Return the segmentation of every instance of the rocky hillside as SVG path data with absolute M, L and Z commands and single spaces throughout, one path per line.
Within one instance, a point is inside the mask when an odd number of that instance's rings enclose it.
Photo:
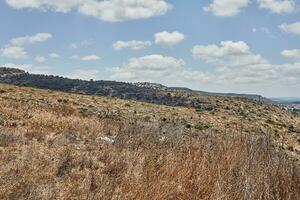
M 206 102 L 214 106 L 212 110 L 189 107 L 158 105 L 137 101 L 91 95 L 82 95 L 3 84 L 0 85 L 0 199 L 150 199 L 296 199 L 300 199 L 300 171 L 299 166 L 300 144 L 300 118 L 271 105 L 242 98 L 206 96 L 200 95 L 192 97 L 200 102 Z

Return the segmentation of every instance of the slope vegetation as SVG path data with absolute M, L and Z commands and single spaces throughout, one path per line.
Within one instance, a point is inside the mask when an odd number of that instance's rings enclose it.
M 210 103 L 213 109 L 158 105 L 131 100 L 123 100 L 110 97 L 89 96 L 1 84 L 0 86 L 0 199 L 292 199 L 300 199 L 300 176 L 299 161 L 300 121 L 299 117 L 264 103 L 240 98 L 205 96 L 193 96 L 197 101 Z

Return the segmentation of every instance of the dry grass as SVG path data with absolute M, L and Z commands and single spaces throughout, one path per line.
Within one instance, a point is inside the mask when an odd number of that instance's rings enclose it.
M 278 138 L 283 138 L 288 128 L 278 124 L 290 118 L 289 123 L 296 123 L 298 119 L 284 112 L 273 110 L 272 115 L 266 115 L 265 118 L 271 118 L 275 125 L 269 123 L 270 131 L 277 130 L 277 134 L 263 130 L 264 123 L 258 122 L 251 127 L 251 122 L 243 121 L 247 131 L 243 131 L 239 124 L 232 124 L 230 120 L 239 121 L 238 117 L 229 115 L 224 120 L 225 112 L 215 113 L 199 113 L 190 109 L 160 106 L 96 97 L 89 97 L 21 88 L 3 85 L 4 94 L 0 95 L 0 199 L 215 199 L 300 199 L 300 173 L 299 164 L 293 155 L 298 152 L 287 152 L 283 146 L 297 144 L 297 141 L 278 143 Z M 205 130 L 192 128 L 200 120 L 213 126 Z M 229 123 L 229 129 L 222 129 L 222 123 Z M 69 101 L 57 101 L 58 96 Z M 259 110 L 265 105 L 250 109 Z M 241 103 L 237 100 L 229 104 Z M 249 102 L 243 106 L 251 106 Z M 205 116 L 208 120 L 202 120 Z

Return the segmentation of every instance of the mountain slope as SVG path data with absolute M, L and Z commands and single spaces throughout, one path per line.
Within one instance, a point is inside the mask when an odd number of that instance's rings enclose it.
M 214 105 L 214 110 L 204 110 L 197 108 L 175 107 L 114 98 L 73 94 L 54 91 L 0 84 L 0 194 L 0 199 L 202 199 L 241 199 L 250 196 L 254 199 L 300 199 L 299 187 L 300 181 L 299 158 L 300 118 L 265 103 L 238 98 L 203 96 L 194 97 Z

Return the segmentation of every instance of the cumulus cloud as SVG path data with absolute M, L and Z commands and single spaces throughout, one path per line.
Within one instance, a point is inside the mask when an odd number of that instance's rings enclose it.
M 221 41 L 220 46 L 212 44 L 210 45 L 197 45 L 193 47 L 192 52 L 193 56 L 197 59 L 201 59 L 210 64 L 221 66 L 228 66 L 232 67 L 239 66 L 259 64 L 264 64 L 268 62 L 259 54 L 253 54 L 250 50 L 249 46 L 245 42 L 241 41 L 236 42 L 230 41 Z
M 282 65 L 281 69 L 283 72 L 283 73 L 287 75 L 289 80 L 292 80 L 296 82 L 300 83 L 300 78 L 299 80 L 300 74 L 300 63 L 298 62 L 291 64 L 286 64 Z
M 173 7 L 165 0 L 107 0 L 103 1 L 93 0 L 53 0 L 49 1 L 41 0 L 6 0 L 7 4 L 16 9 L 37 9 L 46 11 L 47 10 L 52 10 L 58 12 L 66 13 L 72 10 L 77 10 L 77 12 L 83 15 L 90 16 L 97 18 L 104 21 L 115 22 L 138 19 L 143 19 L 155 16 L 163 15 Z
M 185 35 L 179 32 L 175 31 L 176 32 L 172 32 L 162 31 L 164 32 L 159 32 L 154 35 L 155 39 L 155 43 L 162 46 L 167 47 L 171 47 L 175 45 L 180 43 L 181 42 L 185 39 Z
M 243 8 L 247 7 L 250 4 L 251 0 L 212 0 L 212 3 L 207 6 L 206 6 L 202 9 L 207 12 L 211 12 L 212 14 L 216 16 L 227 17 L 235 16 L 239 14 Z M 291 13 L 295 11 L 296 9 L 296 5 L 294 0 L 256 0 L 259 7 L 260 8 L 269 10 L 273 13 L 281 14 L 284 13 Z
M 39 33 L 35 35 L 29 35 L 21 37 L 12 38 L 9 42 L 9 44 L 5 47 L 1 49 L 0 50 L 0 54 L 3 58 L 4 57 L 15 59 L 22 59 L 27 58 L 27 53 L 24 48 L 24 46 L 29 45 L 36 43 L 47 41 L 48 39 L 52 38 L 52 35 L 49 33 Z M 41 58 L 35 61 L 41 61 Z
M 52 53 L 48 55 L 50 56 L 48 57 L 53 58 L 60 58 L 60 55 L 56 53 Z
M 293 0 L 257 0 L 257 2 L 260 8 L 267 9 L 274 13 L 280 14 L 283 13 L 291 13 L 295 11 L 295 1 Z
M 238 15 L 241 11 L 242 8 L 247 7 L 250 1 L 251 0 L 213 0 L 211 4 L 203 8 L 205 12 L 212 12 L 212 14 L 216 16 L 220 16 L 227 17 L 234 16 Z
M 15 59 L 22 59 L 27 58 L 27 53 L 24 49 L 23 47 L 11 46 L 9 47 L 7 47 L 0 49 L 0 55 L 3 57 Z
M 117 51 L 119 51 L 123 49 L 128 48 L 134 50 L 139 50 L 144 49 L 152 45 L 153 44 L 149 41 L 139 41 L 133 40 L 131 41 L 118 41 L 113 44 L 113 48 Z
M 23 37 L 19 37 L 11 39 L 10 42 L 13 46 L 21 46 L 33 44 L 35 43 L 47 41 L 48 39 L 52 38 L 52 35 L 49 33 L 38 33 L 38 34 L 30 36 L 28 35 Z
M 80 0 L 50 0 L 52 1 L 42 0 L 6 0 L 6 3 L 12 7 L 16 9 L 26 9 L 24 8 L 33 9 L 37 9 L 46 10 L 51 9 L 57 12 L 61 12 L 65 13 L 76 7 L 82 1 Z
M 222 41 L 219 46 L 214 44 L 206 45 L 197 45 L 193 47 L 192 52 L 194 59 L 200 59 L 209 64 L 217 68 L 216 72 L 219 73 L 218 77 L 218 81 L 226 81 L 242 83 L 255 83 L 262 82 L 267 80 L 276 79 L 278 75 L 275 70 L 276 66 L 271 65 L 267 60 L 260 55 L 255 53 L 251 52 L 250 48 L 245 42 L 241 41 L 234 42 L 232 41 Z
M 81 60 L 84 61 L 95 61 L 100 59 L 100 57 L 96 55 L 89 55 L 82 57 Z
M 285 32 L 297 35 L 300 35 L 300 22 L 296 22 L 291 24 L 284 23 L 279 26 L 280 29 Z
M 36 62 L 39 63 L 44 63 L 46 60 L 46 58 L 42 56 L 36 56 L 35 59 Z
M 114 80 L 134 82 L 141 82 L 145 81 L 150 82 L 157 82 L 169 85 L 177 85 L 177 86 L 190 84 L 190 85 L 203 82 L 208 81 L 209 75 L 199 71 L 197 71 L 187 68 L 185 62 L 181 59 L 160 55 L 148 55 L 143 57 L 131 58 L 128 63 L 120 67 L 117 67 L 109 70 L 110 78 Z
M 224 41 L 217 45 L 213 44 L 207 45 L 197 45 L 192 49 L 192 53 L 195 59 L 199 59 L 210 65 L 213 69 L 212 78 L 213 76 L 214 83 L 221 84 L 231 88 L 240 88 L 242 92 L 251 88 L 257 92 L 261 87 L 266 93 L 266 88 L 275 87 L 281 88 L 288 91 L 292 91 L 291 88 L 296 88 L 300 86 L 300 65 L 297 61 L 293 63 L 277 64 L 271 63 L 261 55 L 253 53 L 247 43 L 240 41 L 235 42 L 231 41 Z M 298 57 L 298 50 L 284 50 L 281 55 L 295 59 Z M 247 87 L 245 90 L 245 84 Z
M 121 66 L 106 70 L 105 75 L 113 80 L 133 82 L 157 82 L 171 86 L 185 86 L 198 89 L 205 85 L 205 89 L 215 90 L 226 84 L 227 87 L 236 90 L 240 89 L 245 92 L 257 91 L 257 86 L 268 88 L 270 85 L 274 85 L 290 87 L 291 84 L 295 86 L 300 84 L 299 68 L 300 64 L 296 63 L 278 64 L 272 64 L 265 58 L 259 54 L 253 53 L 247 43 L 243 41 L 223 41 L 218 45 L 214 44 L 204 45 L 197 45 L 191 50 L 195 59 L 199 59 L 212 67 L 208 72 L 201 70 L 201 66 L 197 68 L 189 68 L 184 61 L 184 60 L 168 56 L 158 55 L 148 55 L 141 57 L 132 58 L 125 64 Z M 248 88 L 245 90 L 245 85 Z
M 282 56 L 293 59 L 298 60 L 300 61 L 300 49 L 294 49 L 290 50 L 283 50 L 281 53 Z

